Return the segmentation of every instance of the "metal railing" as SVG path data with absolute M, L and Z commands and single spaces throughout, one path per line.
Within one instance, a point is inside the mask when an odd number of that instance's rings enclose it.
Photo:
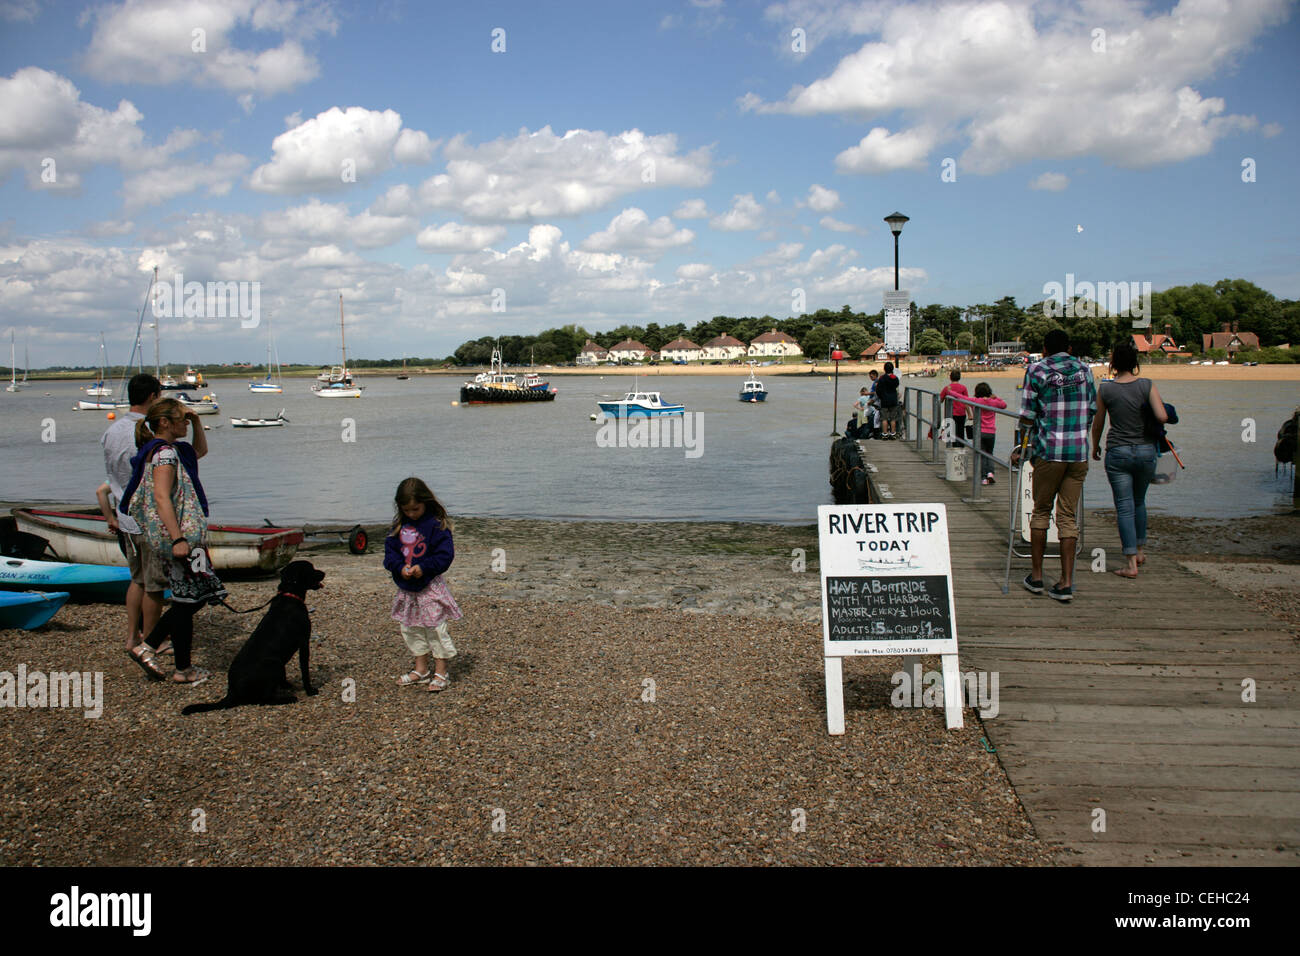
M 912 385 L 903 385 L 901 403 L 903 407 L 902 425 L 904 436 L 908 427 L 913 428 L 916 451 L 921 455 L 925 434 L 921 425 L 927 426 L 931 445 L 930 462 L 939 462 L 939 446 L 957 445 L 972 450 L 970 496 L 962 500 L 970 504 L 986 504 L 990 500 L 981 496 L 982 479 L 989 472 L 983 462 L 989 462 L 1006 471 L 1008 527 L 1009 539 L 1014 537 L 1018 523 L 1017 495 L 1020 491 L 1020 469 L 1011 465 L 1009 452 L 1006 459 L 979 449 L 974 439 L 956 435 L 952 411 L 954 400 L 950 397 L 940 398 L 938 392 Z M 972 436 L 980 435 L 981 412 L 989 412 L 1019 422 L 1019 412 L 962 402 L 968 410 L 967 417 Z M 1084 495 L 1081 489 L 1076 517 L 1079 533 L 1076 545 L 1076 555 L 1083 550 L 1084 518 Z M 1018 558 L 1029 555 L 1008 547 Z M 924 411 L 927 405 L 929 409 L 928 418 Z M 1045 557 L 1057 556 L 1048 552 Z

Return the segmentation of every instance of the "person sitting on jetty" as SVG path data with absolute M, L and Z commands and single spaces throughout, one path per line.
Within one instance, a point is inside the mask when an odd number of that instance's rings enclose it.
M 1032 465 L 1031 572 L 1021 583 L 1033 594 L 1043 594 L 1043 561 L 1052 510 L 1055 504 L 1062 578 L 1046 592 L 1055 600 L 1068 603 L 1073 597 L 1073 576 L 1078 533 L 1076 513 L 1088 467 L 1089 429 L 1096 411 L 1096 390 L 1090 368 L 1070 354 L 1070 341 L 1065 329 L 1054 329 L 1045 336 L 1044 358 L 1027 369 L 1022 387 L 1019 436 L 1011 457 L 1012 466 L 1019 465 L 1022 443 L 1028 440 Z

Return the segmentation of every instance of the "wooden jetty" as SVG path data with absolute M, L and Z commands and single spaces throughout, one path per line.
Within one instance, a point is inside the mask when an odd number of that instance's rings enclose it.
M 1040 837 L 1059 849 L 1066 865 L 1300 865 L 1300 648 L 1283 623 L 1154 550 L 1136 582 L 1091 570 L 1094 548 L 1105 549 L 1109 570 L 1121 566 L 1122 554 L 1115 523 L 1089 514 L 1076 567 L 1074 602 L 1061 604 L 1020 587 L 1030 561 L 1013 559 L 1010 593 L 1001 593 L 1007 549 L 1008 494 L 1005 469 L 997 483 L 983 489 L 986 504 L 965 503 L 972 486 L 943 481 L 943 451 L 931 462 L 931 443 L 862 441 L 863 458 L 876 467 L 872 490 L 886 502 L 933 501 L 947 505 L 962 670 L 998 671 L 1000 711 L 983 726 Z M 1090 506 L 1111 507 L 1108 485 L 1102 480 L 1103 502 L 1090 482 Z M 1048 585 L 1059 577 L 1059 560 L 1048 557 L 1043 576 Z M 1242 700 L 1253 681 L 1254 702 Z

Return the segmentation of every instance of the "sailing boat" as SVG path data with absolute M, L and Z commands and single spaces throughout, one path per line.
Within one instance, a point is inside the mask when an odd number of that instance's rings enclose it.
M 354 384 L 346 366 L 346 346 L 344 326 L 343 297 L 339 294 L 340 330 L 342 353 L 342 366 L 331 369 L 327 381 L 322 381 L 324 376 L 318 377 L 318 383 L 312 386 L 312 392 L 318 396 L 324 398 L 361 397 L 364 387 Z
M 280 376 L 280 366 L 277 349 L 275 357 L 276 373 L 276 381 L 272 383 L 271 364 L 272 351 L 274 344 L 274 338 L 271 329 L 271 319 L 269 313 L 267 319 L 268 335 L 267 358 L 267 373 L 265 381 L 256 383 L 250 382 L 248 386 L 250 391 L 256 393 L 283 393 L 282 382 Z
M 5 392 L 16 393 L 23 387 L 23 383 L 19 383 L 16 376 L 16 357 L 14 337 L 13 331 L 11 329 L 11 383 L 6 387 Z
M 406 370 L 406 360 L 403 356 L 403 364 L 401 373 L 395 378 L 398 380 L 409 380 L 409 376 Z
M 101 331 L 101 342 L 99 372 L 99 378 L 90 386 L 85 389 L 85 393 L 89 396 L 95 397 L 110 398 L 112 394 L 112 389 L 106 385 L 105 374 L 105 354 L 106 348 L 103 334 Z

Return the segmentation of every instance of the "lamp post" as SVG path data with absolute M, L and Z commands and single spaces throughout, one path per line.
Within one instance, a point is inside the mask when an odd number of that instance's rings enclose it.
M 895 282 L 894 287 L 895 291 L 899 291 L 899 236 L 905 223 L 911 218 L 898 212 L 883 218 L 889 225 L 894 237 L 895 267 Z
M 837 408 L 838 398 L 838 378 L 839 362 L 844 358 L 844 354 L 833 340 L 830 346 L 831 350 L 830 355 L 835 364 L 833 399 L 833 412 L 832 431 L 829 437 L 839 437 L 837 429 L 838 419 L 838 412 Z

